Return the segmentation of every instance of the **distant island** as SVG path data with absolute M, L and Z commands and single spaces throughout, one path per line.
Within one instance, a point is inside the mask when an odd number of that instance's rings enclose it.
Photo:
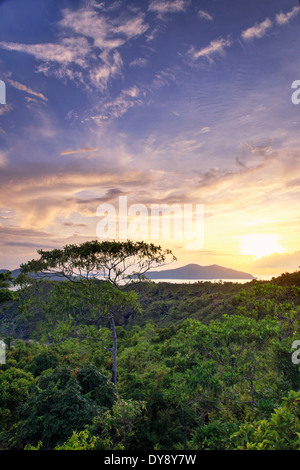
M 217 265 L 203 266 L 196 264 L 189 264 L 185 266 L 173 269 L 157 271 L 149 271 L 144 275 L 149 279 L 172 279 L 195 280 L 230 279 L 247 279 L 251 280 L 256 278 L 251 274 L 236 270 Z M 20 269 L 14 269 L 12 272 L 12 277 L 15 278 L 20 274 Z M 60 280 L 63 278 L 53 275 L 48 277 L 52 280 Z M 0 272 L 4 272 L 8 270 L 2 269 Z
M 251 274 L 232 269 L 217 265 L 203 266 L 196 264 L 188 264 L 188 265 L 181 267 L 173 269 L 158 271 L 151 271 L 147 272 L 146 277 L 149 279 L 182 279 L 189 280 L 201 279 L 205 280 L 214 279 L 255 279 L 255 277 Z

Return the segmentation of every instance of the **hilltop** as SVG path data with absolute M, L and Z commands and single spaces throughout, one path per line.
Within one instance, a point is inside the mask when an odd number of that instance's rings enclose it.
M 188 265 L 181 267 L 173 269 L 157 271 L 149 271 L 146 275 L 147 278 L 152 279 L 183 279 L 187 280 L 190 279 L 192 280 L 199 279 L 255 279 L 255 277 L 251 274 L 217 265 L 203 266 L 196 264 L 188 264 Z

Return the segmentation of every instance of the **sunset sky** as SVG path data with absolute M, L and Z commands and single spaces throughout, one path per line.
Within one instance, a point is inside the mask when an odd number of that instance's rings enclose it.
M 176 267 L 189 263 L 204 265 L 217 264 L 261 276 L 297 270 L 300 263 L 300 106 L 292 103 L 292 83 L 300 78 L 300 9 L 297 0 L 117 0 L 0 0 L 0 79 L 6 84 L 6 105 L 0 105 L 0 268 L 14 269 L 35 256 L 38 248 L 50 249 L 97 238 L 98 205 L 110 202 L 117 210 L 120 196 L 127 197 L 128 205 L 141 204 L 150 209 L 152 204 L 204 205 L 204 244 L 197 249 L 187 250 L 185 241 L 162 238 L 155 242 L 172 249 L 178 260 Z

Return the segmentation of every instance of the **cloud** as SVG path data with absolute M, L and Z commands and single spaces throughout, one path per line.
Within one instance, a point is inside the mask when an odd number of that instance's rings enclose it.
M 39 98 L 43 100 L 44 101 L 48 101 L 48 98 L 47 98 L 41 93 L 36 92 L 27 86 L 16 81 L 10 79 L 6 79 L 7 82 L 12 86 L 17 89 L 25 92 L 29 94 Z
M 107 121 L 111 119 L 119 118 L 125 114 L 130 108 L 141 105 L 142 101 L 140 97 L 141 92 L 137 86 L 133 86 L 129 88 L 122 90 L 120 94 L 116 98 L 103 101 L 100 106 L 102 112 L 89 118 L 97 121 Z
M 261 258 L 255 262 L 254 266 L 258 268 L 271 268 L 275 270 L 282 270 L 282 272 L 288 271 L 292 272 L 297 270 L 300 264 L 300 251 L 290 253 L 275 253 L 271 255 L 267 256 Z
M 52 233 L 40 230 L 27 229 L 11 225 L 7 227 L 0 226 L 0 241 L 1 263 L 1 268 L 12 269 L 18 268 L 20 263 L 24 263 L 37 256 L 36 251 L 41 248 L 46 250 L 60 247 L 70 242 L 76 243 L 76 239 L 59 238 Z
M 155 74 L 151 84 L 149 88 L 150 90 L 157 89 L 167 86 L 168 86 L 172 83 L 176 83 L 176 73 L 171 69 L 167 68 L 165 69 L 160 71 Z
M 65 156 L 63 155 L 77 154 L 90 152 L 94 152 L 100 149 L 98 147 L 94 148 L 84 147 L 82 147 L 78 149 L 77 150 L 67 149 L 61 152 L 60 155 Z
M 18 247 L 33 248 L 36 250 L 41 248 L 44 249 L 52 249 L 55 247 L 52 245 L 40 245 L 39 242 L 26 242 L 22 241 L 18 242 L 10 241 L 8 241 L 5 243 L 6 247 Z
M 10 42 L 0 42 L 0 47 L 6 50 L 25 53 L 32 55 L 38 60 L 45 62 L 64 64 L 76 63 L 82 67 L 87 67 L 87 60 L 90 50 L 89 44 L 86 38 L 80 37 L 70 38 L 63 38 L 60 43 L 25 44 Z
M 74 215 L 78 214 L 83 217 L 87 216 L 95 216 L 96 206 L 96 199 L 101 189 L 114 186 L 116 179 L 122 191 L 124 187 L 132 188 L 146 181 L 146 176 L 140 171 L 130 171 L 127 166 L 122 169 L 120 161 L 124 155 L 121 149 L 111 146 L 110 150 L 104 149 L 103 158 L 91 160 L 89 166 L 81 158 L 71 163 L 63 157 L 59 162 L 55 162 L 53 158 L 49 158 L 47 162 L 42 162 L 31 165 L 21 164 L 14 166 L 7 157 L 14 154 L 15 148 L 11 149 L 10 155 L 5 156 L 8 163 L 0 171 L 0 184 L 2 191 L 1 206 L 13 209 L 11 224 L 23 227 L 39 228 L 52 231 L 57 226 L 58 220 L 74 222 Z M 79 198 L 84 201 L 79 207 Z M 13 178 L 14 184 L 10 184 Z
M 69 222 L 65 222 L 63 225 L 67 227 L 88 227 L 88 225 L 83 223 L 77 223 Z
M 161 15 L 169 13 L 177 13 L 185 10 L 187 2 L 184 0 L 151 0 L 148 9 L 150 11 L 156 12 L 157 14 Z
M 59 79 L 73 81 L 78 84 L 83 84 L 87 87 L 97 87 L 102 91 L 107 89 L 108 84 L 111 79 L 121 74 L 123 63 L 120 53 L 118 49 L 129 41 L 138 37 L 146 32 L 149 26 L 144 21 L 144 14 L 138 10 L 113 18 L 106 16 L 101 12 L 107 9 L 100 5 L 92 1 L 81 8 L 75 10 L 67 9 L 62 10 L 62 18 L 57 24 L 59 31 L 58 39 L 52 42 L 37 44 L 26 44 L 0 41 L 0 48 L 11 51 L 29 54 L 33 56 L 39 63 L 36 70 L 48 76 L 53 75 Z
M 284 25 L 289 23 L 294 17 L 298 15 L 300 11 L 300 7 L 299 6 L 295 6 L 290 11 L 286 13 L 280 12 L 280 13 L 276 15 L 276 21 L 278 25 Z
M 23 228 L 14 226 L 4 227 L 5 226 L 0 226 L 1 242 L 6 236 L 9 241 L 16 238 L 20 238 L 21 240 L 25 238 L 32 238 L 40 240 L 43 239 L 48 238 L 50 234 L 44 231 L 36 230 L 27 228 Z
M 148 25 L 144 23 L 144 14 L 140 12 L 129 18 L 120 17 L 112 19 L 100 14 L 88 6 L 75 11 L 67 9 L 63 11 L 64 15 L 62 20 L 58 24 L 64 30 L 68 30 L 92 39 L 95 46 L 103 50 L 114 49 L 121 46 L 130 39 L 141 35 L 147 31 Z
M 208 126 L 201 128 L 200 133 L 206 133 L 210 132 L 211 128 Z
M 148 62 L 148 60 L 144 58 L 140 57 L 135 59 L 128 65 L 133 66 L 143 67 L 147 66 Z
M 95 197 L 91 199 L 80 199 L 78 198 L 75 200 L 77 204 L 82 205 L 103 204 L 101 203 L 111 202 L 117 198 L 118 197 L 125 194 L 123 191 L 118 188 L 109 188 L 103 196 L 99 197 Z
M 268 18 L 266 18 L 263 22 L 259 23 L 257 23 L 253 26 L 243 31 L 242 31 L 241 35 L 243 39 L 247 41 L 250 40 L 257 38 L 262 38 L 272 26 L 273 25 L 272 21 Z
M 13 211 L 11 209 L 7 208 L 0 207 L 0 219 L 3 220 L 8 220 L 12 218 Z
M 193 60 L 196 60 L 200 58 L 200 57 L 204 57 L 211 61 L 211 56 L 217 54 L 223 54 L 226 48 L 231 47 L 232 43 L 230 39 L 218 38 L 220 39 L 212 40 L 209 45 L 197 51 L 193 47 L 189 50 L 188 54 L 192 57 Z
M 104 2 L 97 3 L 96 0 L 90 0 L 90 5 L 99 10 L 106 12 L 108 12 L 116 10 L 122 5 L 122 0 L 117 0 L 113 2 L 109 2 L 111 3 L 108 5 L 104 4 L 106 3 Z
M 6 113 L 6 112 L 10 112 L 13 109 L 11 105 L 9 104 L 4 104 L 6 105 L 1 105 L 0 108 L 0 116 Z
M 198 12 L 198 16 L 202 19 L 209 21 L 212 21 L 213 20 L 213 16 L 207 12 L 203 10 L 199 10 Z
M 245 145 L 249 150 L 252 154 L 257 155 L 260 157 L 267 158 L 273 155 L 273 149 L 271 145 L 274 139 L 270 139 L 266 142 L 264 142 L 260 144 L 251 142 L 247 142 Z
M 123 63 L 122 59 L 118 51 L 116 50 L 111 54 L 105 50 L 100 56 L 102 60 L 102 64 L 96 66 L 90 70 L 90 80 L 93 85 L 103 90 L 107 88 L 109 81 L 114 77 L 121 74 Z
M 5 166 L 7 162 L 7 158 L 5 153 L 0 151 L 0 167 L 1 167 Z

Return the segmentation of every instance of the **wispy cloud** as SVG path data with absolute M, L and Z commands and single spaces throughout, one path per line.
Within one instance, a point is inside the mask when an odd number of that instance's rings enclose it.
M 88 225 L 83 223 L 77 223 L 69 222 L 65 222 L 63 225 L 67 227 L 88 227 Z
M 0 42 L 0 47 L 7 50 L 26 53 L 34 56 L 37 60 L 54 63 L 65 64 L 76 63 L 82 67 L 87 66 L 86 59 L 90 50 L 89 44 L 86 38 L 79 37 L 75 38 L 63 38 L 60 43 L 27 44 L 8 42 Z
M 79 154 L 91 152 L 95 152 L 99 150 L 99 148 L 98 147 L 94 148 L 84 147 L 82 147 L 76 150 L 68 149 L 67 149 L 61 152 L 60 155 L 64 156 L 65 155 L 75 154 Z
M 185 10 L 187 5 L 187 4 L 186 0 L 151 0 L 148 9 L 150 11 L 156 12 L 157 14 L 161 15 L 169 13 L 177 13 Z
M 213 16 L 209 13 L 203 10 L 199 10 L 198 12 L 198 16 L 202 19 L 204 20 L 211 21 L 213 20 Z
M 295 6 L 290 11 L 286 13 L 280 12 L 280 13 L 276 15 L 276 21 L 278 25 L 284 25 L 290 22 L 294 17 L 298 15 L 300 11 L 300 7 L 299 6 Z
M 241 35 L 243 39 L 247 41 L 253 39 L 262 38 L 272 26 L 273 25 L 272 21 L 268 18 L 266 18 L 263 22 L 259 23 L 257 23 L 253 26 L 243 31 L 242 31 Z
M 38 98 L 39 98 L 44 101 L 48 101 L 48 98 L 46 97 L 41 93 L 33 91 L 30 87 L 27 86 L 16 81 L 10 79 L 6 79 L 7 82 L 12 86 L 17 89 L 25 92 Z
M 176 83 L 176 73 L 172 70 L 168 68 L 165 69 L 160 71 L 156 73 L 149 88 L 153 91 L 153 89 L 157 89 L 170 85 L 170 83 Z
M 220 38 L 219 39 L 213 40 L 211 41 L 209 45 L 197 51 L 192 47 L 188 52 L 190 56 L 191 56 L 193 60 L 196 60 L 202 57 L 207 58 L 207 59 L 212 61 L 211 56 L 218 54 L 222 54 L 224 53 L 226 48 L 230 47 L 232 45 L 232 41 L 230 39 Z
M 127 42 L 145 33 L 149 27 L 144 20 L 144 14 L 139 10 L 112 18 L 102 13 L 101 4 L 90 2 L 83 7 L 76 10 L 66 9 L 62 10 L 62 19 L 58 22 L 59 36 L 56 41 L 37 44 L 26 44 L 14 42 L 0 42 L 0 48 L 11 51 L 33 55 L 38 63 L 36 71 L 48 76 L 53 75 L 60 79 L 73 81 L 80 84 L 84 83 L 88 87 L 96 87 L 103 91 L 107 88 L 109 81 L 121 73 L 123 62 L 119 50 Z M 116 3 L 114 9 L 118 8 Z
M 131 61 L 129 65 L 132 66 L 142 67 L 146 67 L 148 63 L 148 61 L 147 59 L 142 57 L 139 57 L 137 58 L 132 61 Z
M 104 90 L 106 89 L 110 80 L 116 76 L 121 75 L 122 71 L 123 63 L 120 53 L 116 50 L 111 53 L 108 51 L 104 51 L 100 56 L 103 62 L 91 68 L 89 74 L 91 84 L 95 87 Z
M 138 13 L 134 16 L 124 19 L 124 17 L 117 18 L 112 20 L 103 15 L 99 15 L 95 10 L 89 7 L 85 7 L 74 11 L 68 9 L 64 10 L 64 16 L 59 25 L 62 29 L 66 29 L 86 37 L 92 38 L 95 47 L 97 47 L 103 50 L 114 49 L 123 45 L 128 40 L 142 34 L 148 29 L 148 25 L 144 23 L 144 16 L 142 13 Z
M 135 106 L 140 105 L 142 102 L 140 98 L 140 90 L 135 86 L 127 89 L 122 90 L 119 96 L 114 99 L 106 101 L 101 106 L 102 114 L 97 117 L 101 120 L 108 120 L 114 118 L 120 118 L 124 114 L 131 108 Z
M 11 111 L 13 109 L 11 105 L 9 104 L 4 104 L 6 105 L 1 105 L 0 108 L 0 116 L 6 113 Z
M 111 2 L 107 5 L 106 6 L 105 2 L 98 3 L 97 4 L 95 0 L 90 0 L 90 3 L 93 7 L 105 12 L 108 12 L 116 10 L 122 5 L 122 1 L 121 0 L 117 0 L 113 2 Z

